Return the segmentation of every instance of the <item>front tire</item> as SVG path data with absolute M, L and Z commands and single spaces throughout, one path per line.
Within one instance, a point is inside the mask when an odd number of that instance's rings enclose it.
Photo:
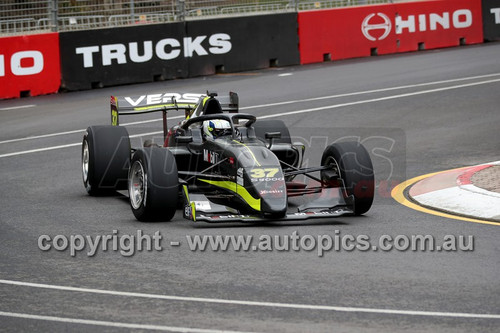
M 128 168 L 130 161 L 130 142 L 128 132 L 124 127 L 116 126 L 89 126 L 83 138 L 82 145 L 82 173 L 83 183 L 88 193 L 94 196 L 112 194 L 117 190 L 127 189 L 127 184 Z
M 136 219 L 143 222 L 170 221 L 175 214 L 177 207 L 179 186 L 178 183 L 178 173 L 175 158 L 168 149 L 155 147 L 151 147 L 138 150 L 134 153 L 131 163 L 128 179 L 128 185 L 130 205 Z
M 355 203 L 354 215 L 361 215 L 367 212 L 371 208 L 374 197 L 374 184 L 375 186 L 373 167 L 371 159 L 365 147 L 360 142 L 340 142 L 328 146 L 324 152 L 321 161 L 321 166 L 331 165 L 331 169 L 321 171 L 321 178 L 324 183 L 328 183 L 335 182 L 334 175 L 338 174 L 343 181 L 347 195 L 354 195 Z M 337 187 L 342 184 L 336 183 Z

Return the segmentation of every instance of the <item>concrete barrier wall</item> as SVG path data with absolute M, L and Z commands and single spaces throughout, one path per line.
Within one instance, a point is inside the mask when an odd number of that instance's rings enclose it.
M 426 1 L 344 8 L 319 11 L 302 12 L 298 14 L 301 63 L 305 64 L 324 61 L 412 51 L 479 43 L 483 42 L 481 0 L 456 0 L 454 1 Z
M 71 32 L 60 33 L 62 76 L 62 87 L 68 90 L 76 90 L 130 83 L 148 82 L 160 80 L 208 75 L 218 72 L 235 72 L 269 67 L 273 65 L 290 65 L 299 64 L 298 37 L 296 33 L 297 17 L 296 13 L 220 19 L 133 27 Z
M 185 35 L 184 23 L 173 23 L 169 24 L 149 25 L 60 33 L 62 79 L 61 88 L 68 90 L 82 90 L 122 84 L 136 83 L 187 77 L 188 69 L 184 55 L 187 42 L 182 41 Z
M 482 5 L 483 26 L 484 34 L 484 39 L 488 41 L 500 40 L 500 1 L 496 0 L 483 0 Z
M 47 94 L 57 92 L 60 86 L 59 36 L 57 33 L 43 34 L 0 38 L 0 98 L 16 98 L 16 97 Z
M 436 0 L 427 1 L 401 2 L 383 5 L 348 7 L 344 8 L 255 16 L 248 16 L 117 28 L 0 38 L 0 98 L 13 98 L 54 93 L 60 90 L 81 90 L 109 86 L 242 71 L 278 66 L 295 65 L 342 59 L 481 43 L 485 40 L 500 40 L 500 5 L 498 0 Z

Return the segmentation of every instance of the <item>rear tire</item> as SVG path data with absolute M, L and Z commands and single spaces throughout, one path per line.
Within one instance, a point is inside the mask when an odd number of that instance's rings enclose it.
M 93 196 L 114 194 L 116 190 L 126 189 L 127 185 L 128 169 L 130 161 L 130 154 L 131 150 L 129 136 L 127 131 L 124 127 L 116 126 L 90 126 L 87 130 L 83 138 L 82 147 L 82 176 L 84 185 L 88 193 Z
M 321 180 L 327 183 L 336 180 L 332 178 L 335 173 L 339 174 L 344 183 L 347 195 L 353 195 L 355 199 L 355 215 L 360 215 L 365 213 L 371 208 L 374 197 L 374 175 L 372 161 L 367 151 L 363 145 L 358 142 L 340 142 L 328 146 L 324 152 L 321 161 L 321 165 L 332 165 L 332 169 L 321 171 Z
M 175 158 L 168 149 L 155 147 L 151 147 L 138 150 L 134 153 L 131 163 L 128 179 L 128 185 L 130 204 L 133 213 L 137 220 L 144 222 L 170 221 L 173 217 L 177 209 L 177 204 L 179 196 L 178 173 Z

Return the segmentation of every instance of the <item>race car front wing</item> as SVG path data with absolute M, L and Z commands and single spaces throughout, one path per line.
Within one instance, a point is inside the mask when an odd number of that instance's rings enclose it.
M 185 205 L 183 214 L 186 219 L 198 222 L 220 223 L 229 222 L 246 222 L 281 221 L 301 220 L 338 217 L 345 215 L 354 215 L 354 196 L 344 197 L 341 188 L 324 188 L 319 197 L 311 202 L 297 207 L 297 212 L 288 213 L 284 216 L 279 218 L 248 214 L 243 214 L 232 208 L 211 202 L 204 194 L 189 194 L 187 185 L 183 185 L 183 193 Z

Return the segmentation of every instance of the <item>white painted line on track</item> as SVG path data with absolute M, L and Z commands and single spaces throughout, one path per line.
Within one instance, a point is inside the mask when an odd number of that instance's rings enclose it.
M 163 134 L 163 131 L 154 131 L 156 132 L 142 133 L 128 136 L 131 138 L 135 138 L 145 136 L 154 135 Z
M 66 291 L 100 294 L 116 296 L 166 300 L 177 301 L 222 304 L 263 307 L 288 308 L 307 310 L 316 310 L 340 312 L 385 314 L 396 315 L 423 316 L 446 317 L 465 318 L 490 319 L 500 319 L 500 314 L 488 314 L 470 313 L 448 312 L 422 311 L 405 310 L 350 307 L 286 303 L 251 301 L 225 299 L 194 297 L 153 294 L 134 292 L 128 292 L 87 288 L 42 284 L 0 279 L 1 284 L 38 288 Z
M 366 100 L 345 103 L 314 108 L 294 111 L 285 112 L 269 115 L 264 116 L 260 116 L 259 119 L 272 118 L 282 116 L 321 111 L 325 110 L 357 105 L 377 102 L 409 97 L 438 92 L 468 87 L 492 83 L 500 82 L 500 79 L 496 79 L 494 80 L 490 80 L 471 83 L 427 90 L 403 94 L 394 95 Z
M 279 106 L 288 104 L 299 103 L 331 99 L 361 95 L 368 94 L 398 90 L 414 88 L 443 84 L 450 83 L 458 82 L 476 79 L 481 79 L 493 77 L 500 76 L 500 72 L 491 74 L 476 76 L 461 78 L 446 80 L 423 83 L 417 84 L 394 87 L 384 88 L 372 90 L 341 94 L 325 96 L 318 97 L 298 100 L 293 100 L 281 102 L 273 103 L 251 106 L 240 108 L 241 110 L 259 108 L 275 106 Z
M 383 97 L 346 103 L 337 104 L 314 108 L 278 113 L 259 117 L 259 119 L 263 119 L 298 114 L 315 112 L 344 107 L 371 103 L 416 96 L 438 92 L 458 89 L 475 86 L 500 82 L 500 79 L 495 79 L 493 80 L 489 80 L 470 83 L 439 88 L 414 92 Z M 80 144 L 80 143 L 58 146 L 57 146 L 18 152 L 0 155 L 0 158 L 4 157 L 20 155 L 41 151 L 59 149 L 74 146 Z M 134 137 L 149 135 L 149 133 L 135 135 Z M 493 74 L 497 76 L 500 74 Z
M 13 156 L 14 156 L 39 152 L 52 150 L 65 148 L 77 146 L 81 146 L 81 143 L 72 143 L 70 144 L 63 145 L 57 146 L 47 147 L 29 150 L 25 151 L 9 153 L 4 154 L 0 154 L 0 158 L 4 157 Z M 163 131 L 157 131 L 153 132 L 131 135 L 128 137 L 133 138 L 151 135 L 163 134 Z
M 0 112 L 1 111 L 17 110 L 20 109 L 36 107 L 36 105 L 21 105 L 23 106 L 8 107 L 4 108 L 0 108 Z
M 50 137 L 66 135 L 71 134 L 82 133 L 87 129 L 78 129 L 80 130 L 75 130 L 48 134 L 33 136 L 21 138 L 5 140 L 4 141 L 0 141 L 0 144 L 16 142 L 30 140 L 45 138 Z M 144 124 L 149 123 L 162 121 L 162 119 L 153 119 L 149 120 L 139 121 L 121 124 L 121 126 L 127 126 Z M 177 119 L 184 118 L 184 116 L 175 116 L 173 117 L 168 118 L 170 119 Z
M 73 143 L 71 144 L 70 144 L 55 146 L 41 148 L 23 151 L 16 152 L 3 154 L 0 155 L 0 158 L 12 156 L 15 156 L 27 154 L 39 152 L 53 150 L 71 147 L 81 145 L 81 143 Z
M 81 133 L 85 131 L 84 129 L 80 129 L 78 130 L 74 130 L 62 132 L 48 134 L 33 136 L 21 138 L 5 140 L 4 141 L 0 141 L 0 144 L 16 142 L 30 140 L 45 138 L 50 137 L 66 135 L 70 134 Z
M 106 321 L 92 320 L 76 318 L 70 318 L 51 316 L 27 314 L 23 313 L 6 312 L 0 311 L 0 316 L 18 318 L 49 321 L 76 324 L 91 325 L 98 326 L 111 327 L 144 330 L 153 330 L 173 332 L 187 332 L 202 333 L 214 333 L 218 332 L 225 333 L 244 333 L 240 331 L 234 331 L 209 329 L 205 329 L 186 327 L 167 326 L 161 325 L 141 324 L 125 323 Z

